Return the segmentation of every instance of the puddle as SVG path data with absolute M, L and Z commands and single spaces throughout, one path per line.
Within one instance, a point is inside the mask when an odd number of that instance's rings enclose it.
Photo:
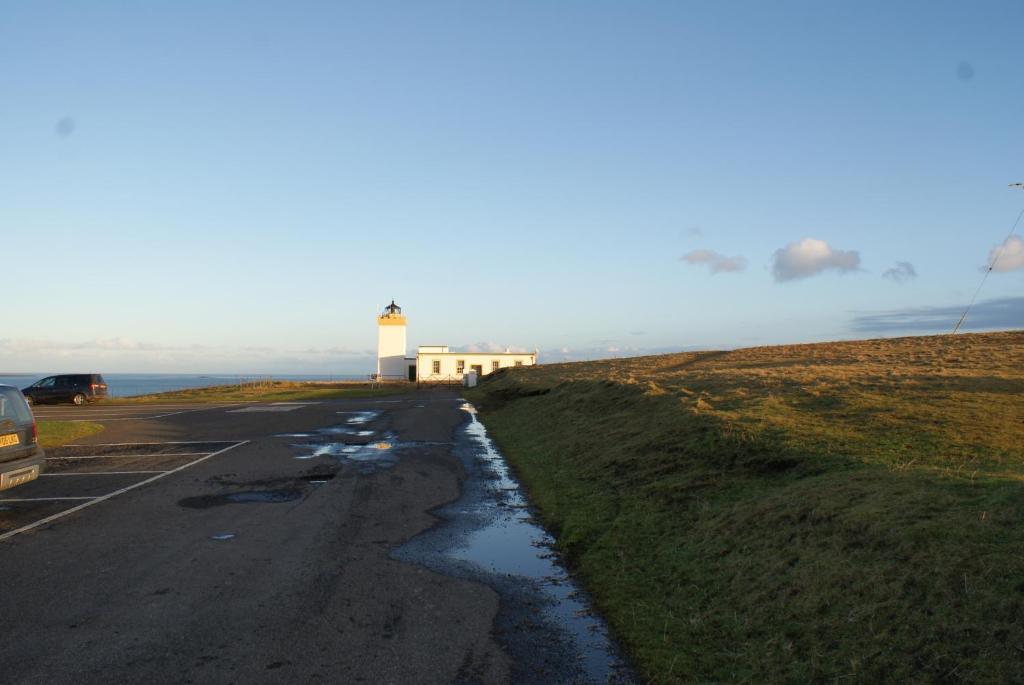
M 279 490 L 245 491 L 212 495 L 195 496 L 179 500 L 178 505 L 186 508 L 203 509 L 229 504 L 268 503 L 277 503 L 293 501 L 298 499 L 303 495 L 300 489 L 280 489 Z
M 397 461 L 396 450 L 404 446 L 396 442 L 394 434 L 386 433 L 371 441 L 367 439 L 377 436 L 377 431 L 364 428 L 365 424 L 376 419 L 381 413 L 377 411 L 345 411 L 336 413 L 348 417 L 343 425 L 330 426 L 310 433 L 297 433 L 281 434 L 276 437 L 297 439 L 302 440 L 291 443 L 291 447 L 301 452 L 294 457 L 300 460 L 316 459 L 322 457 L 331 457 L 343 463 L 354 463 L 360 465 L 360 472 L 369 473 L 381 469 L 392 468 Z
M 514 660 L 513 682 L 614 683 L 638 682 L 611 639 L 604 621 L 593 612 L 589 598 L 568 574 L 552 549 L 555 540 L 531 517 L 528 503 L 500 453 L 489 439 L 472 406 L 464 403 L 462 408 L 470 414 L 470 421 L 458 430 L 455 452 L 468 473 L 460 499 L 433 512 L 447 521 L 423 533 L 391 553 L 395 559 L 420 564 L 444 574 L 476 580 L 494 588 L 501 597 L 501 607 L 495 623 L 496 637 Z
M 343 411 L 336 414 L 349 416 L 346 423 L 353 425 L 363 425 L 377 418 L 380 412 L 376 411 Z
M 334 426 L 336 427 L 325 428 L 318 432 L 321 434 L 344 435 L 350 436 L 365 437 L 372 436 L 377 432 L 372 430 L 361 430 L 346 426 Z M 307 434 L 303 437 L 314 437 L 315 434 Z
M 234 538 L 237 536 L 233 533 L 221 533 L 219 534 L 215 534 L 210 536 L 210 540 L 220 541 L 229 540 Z
M 322 441 L 312 439 L 306 443 L 291 445 L 293 447 L 304 451 L 295 459 L 312 459 L 322 457 L 332 457 L 344 463 L 349 462 L 363 464 L 370 467 L 384 469 L 391 468 L 398 461 L 395 451 L 400 445 L 388 436 L 383 440 L 366 443 L 353 443 L 336 441 L 336 437 L 327 429 L 321 437 Z
M 324 457 L 331 457 L 342 463 L 358 464 L 360 473 L 368 473 L 391 468 L 396 464 L 401 450 L 418 447 L 442 445 L 448 446 L 453 443 L 445 442 L 411 441 L 399 442 L 394 434 L 389 432 L 379 433 L 373 430 L 353 428 L 348 425 L 325 427 L 313 433 L 281 434 L 276 436 L 303 440 L 290 443 L 291 447 L 299 451 L 295 458 L 301 460 L 309 460 Z M 379 416 L 379 412 L 337 412 L 353 416 L 346 423 L 360 425 Z

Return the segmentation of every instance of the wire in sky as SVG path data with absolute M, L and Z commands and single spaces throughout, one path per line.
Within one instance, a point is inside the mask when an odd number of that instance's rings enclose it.
M 986 280 L 997 264 L 1006 246 L 1010 239 L 1014 234 L 1019 223 L 1024 215 L 1024 210 L 1021 210 L 1008 235 L 1001 245 L 994 258 L 985 272 L 974 294 L 961 317 L 952 331 L 954 335 L 958 332 L 975 302 Z M 1024 188 L 1024 184 L 1017 183 L 1009 187 Z

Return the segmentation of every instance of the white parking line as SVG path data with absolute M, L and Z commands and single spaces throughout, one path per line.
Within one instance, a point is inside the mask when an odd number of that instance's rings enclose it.
M 122 494 L 156 481 L 169 475 L 183 470 L 219 455 L 237 447 L 247 444 L 249 440 L 237 442 L 222 449 L 211 453 L 168 471 L 159 473 L 151 477 L 108 494 L 85 501 L 81 504 L 13 530 L 0 534 L 0 541 L 3 541 L 46 524 Z
M 125 455 L 96 455 L 74 456 L 52 457 L 47 457 L 46 461 L 78 460 L 97 459 L 119 459 L 142 458 L 181 456 L 193 456 L 205 454 L 208 452 L 180 452 L 176 453 L 131 454 Z
M 60 419 L 72 422 L 103 421 L 115 421 L 156 419 L 188 413 L 217 410 L 237 406 L 237 404 L 227 404 L 229 405 L 208 406 L 184 409 L 176 411 L 154 414 L 147 414 L 143 411 L 130 415 L 125 415 L 120 412 L 109 414 L 103 411 L 85 412 L 77 414 L 66 413 L 52 414 L 36 414 L 36 418 L 47 419 Z M 83 418 L 67 418 L 71 416 L 85 417 Z
M 170 411 L 168 410 L 150 410 L 141 411 L 109 411 L 105 410 L 101 411 L 75 412 L 46 412 L 36 411 L 32 413 L 38 418 L 58 418 L 73 417 L 107 415 L 117 416 L 132 415 L 147 413 L 152 413 L 155 411 Z
M 57 501 L 64 501 L 73 500 L 77 501 L 82 500 L 92 500 L 97 498 L 95 497 L 44 497 L 42 498 L 16 498 L 0 499 L 0 503 L 36 502 Z
M 33 413 L 40 414 L 52 414 L 57 415 L 103 413 L 141 413 L 158 411 L 195 409 L 213 405 L 192 405 L 188 406 L 150 406 L 126 407 L 58 408 L 35 408 Z
M 149 419 L 156 419 L 188 413 L 190 411 L 181 411 L 154 415 L 139 415 L 127 417 L 105 417 L 101 416 L 81 419 L 66 419 L 70 422 L 108 421 L 142 420 Z
M 64 445 L 64 447 L 111 447 L 133 445 L 178 445 L 201 444 L 212 444 L 210 445 L 240 443 L 249 441 L 217 440 L 207 440 L 203 441 L 176 441 L 154 442 L 133 442 L 111 443 L 81 444 L 72 444 Z
M 290 412 L 312 406 L 307 404 L 291 403 L 275 403 L 271 404 L 261 404 L 242 407 L 240 408 L 228 409 L 226 413 L 244 413 L 267 412 Z
M 166 410 L 154 410 L 125 412 L 119 411 L 100 411 L 80 412 L 54 413 L 34 412 L 34 416 L 38 419 L 60 419 L 64 420 L 94 418 L 133 418 L 145 416 L 160 416 L 173 413 L 184 413 L 190 411 L 198 411 L 185 409 L 173 410 L 170 409 Z
M 44 473 L 39 475 L 39 477 L 59 477 L 82 476 L 109 475 L 126 475 L 149 474 L 159 474 L 166 473 L 169 471 L 153 470 L 138 470 L 136 471 L 95 472 L 52 473 Z

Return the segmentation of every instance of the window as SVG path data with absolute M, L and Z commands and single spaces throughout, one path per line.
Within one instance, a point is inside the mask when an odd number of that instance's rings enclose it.
M 440 374 L 440 360 L 433 360 L 432 363 L 432 373 L 435 374 Z
M 464 373 L 465 365 L 465 360 L 456 360 L 456 372 L 460 374 Z
M 32 420 L 32 415 L 23 397 L 19 391 L 14 389 L 0 389 L 0 419 L 6 420 L 11 419 L 18 423 L 30 423 Z
M 513 364 L 517 367 L 523 366 L 523 362 L 520 360 L 516 360 Z
M 500 365 L 500 361 L 498 360 L 493 360 L 492 363 L 492 371 L 496 371 L 499 370 Z

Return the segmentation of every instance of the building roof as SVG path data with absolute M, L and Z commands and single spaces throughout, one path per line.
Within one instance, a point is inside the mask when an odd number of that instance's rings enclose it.
M 429 352 L 421 352 L 417 351 L 417 356 L 421 355 L 462 356 L 470 356 L 474 355 L 479 356 L 536 356 L 538 351 L 528 352 Z

